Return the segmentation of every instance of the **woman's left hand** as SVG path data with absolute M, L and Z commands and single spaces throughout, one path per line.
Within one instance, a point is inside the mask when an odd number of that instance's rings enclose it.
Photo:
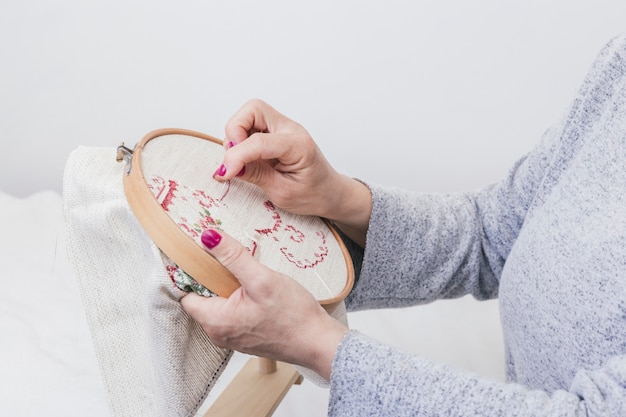
M 313 370 L 328 380 L 336 349 L 348 329 L 343 324 L 329 316 L 309 292 L 294 280 L 259 263 L 238 241 L 221 231 L 210 229 L 203 233 L 202 240 L 210 253 L 239 279 L 241 285 L 229 298 L 217 297 L 205 298 L 190 292 L 180 300 L 184 310 L 198 322 L 213 342 L 222 347 L 303 366 Z

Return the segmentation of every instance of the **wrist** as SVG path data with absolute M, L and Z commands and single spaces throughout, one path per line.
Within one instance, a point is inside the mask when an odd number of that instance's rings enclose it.
M 334 210 L 329 212 L 325 217 L 335 223 L 345 234 L 362 247 L 366 246 L 365 245 L 366 236 L 372 211 L 372 197 L 370 189 L 363 183 L 353 178 L 348 177 L 340 174 L 339 187 L 333 194 L 333 202 L 330 206 Z
M 325 322 L 318 330 L 309 332 L 313 338 L 310 343 L 312 350 L 307 357 L 306 363 L 302 364 L 306 367 L 314 371 L 326 380 L 330 380 L 332 365 L 338 347 L 348 331 L 348 329 L 345 325 L 331 317 L 327 316 Z

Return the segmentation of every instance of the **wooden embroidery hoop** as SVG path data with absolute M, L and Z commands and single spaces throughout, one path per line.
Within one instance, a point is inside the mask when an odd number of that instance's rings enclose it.
M 123 182 L 126 198 L 139 223 L 163 253 L 193 278 L 219 296 L 228 297 L 240 286 L 236 277 L 185 233 L 180 228 L 163 209 L 148 187 L 142 168 L 142 153 L 149 142 L 157 138 L 172 135 L 183 135 L 209 141 L 222 146 L 222 141 L 209 135 L 186 129 L 168 128 L 151 131 L 132 150 L 122 145 L 118 148 L 117 162 L 126 161 L 126 168 Z M 346 264 L 347 276 L 343 290 L 334 297 L 318 301 L 330 313 L 349 293 L 354 282 L 354 270 L 349 253 L 337 231 L 327 220 L 323 219 L 341 249 Z
M 168 128 L 153 131 L 144 136 L 132 150 L 122 145 L 117 148 L 117 162 L 126 161 L 126 166 L 123 178 L 124 191 L 128 202 L 139 223 L 162 252 L 194 279 L 219 296 L 227 297 L 240 286 L 236 277 L 184 232 L 180 228 L 161 206 L 148 186 L 142 168 L 142 155 L 147 143 L 156 138 L 171 135 L 184 135 L 208 141 L 223 146 L 222 141 L 209 135 L 185 129 Z M 251 417 L 267 417 L 271 416 L 292 385 L 301 383 L 303 379 L 297 370 L 288 364 L 264 358 L 250 358 L 248 361 L 204 415 L 206 417 L 228 417 L 234 415 L 245 415 Z M 346 265 L 347 275 L 344 289 L 337 296 L 317 301 L 330 313 L 341 303 L 351 290 L 354 282 L 354 268 L 348 251 L 337 231 L 327 220 L 323 219 L 340 247 Z

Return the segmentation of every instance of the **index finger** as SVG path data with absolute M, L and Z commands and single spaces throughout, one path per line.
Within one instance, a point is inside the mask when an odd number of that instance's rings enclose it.
M 240 143 L 246 139 L 251 135 L 258 132 L 271 132 L 275 130 L 275 125 L 280 114 L 273 108 L 263 101 L 258 99 L 254 99 L 247 102 L 230 118 L 225 127 L 225 144 L 231 141 L 235 144 Z

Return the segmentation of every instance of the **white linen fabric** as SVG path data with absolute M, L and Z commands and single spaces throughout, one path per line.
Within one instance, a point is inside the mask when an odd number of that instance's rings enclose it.
M 149 187 L 164 210 L 183 232 L 199 244 L 202 231 L 209 227 L 216 227 L 226 232 L 242 243 L 259 262 L 287 275 L 301 284 L 319 301 L 333 299 L 344 291 L 348 274 L 346 262 L 339 244 L 324 221 L 317 217 L 291 214 L 274 206 L 262 189 L 250 183 L 236 179 L 225 182 L 217 182 L 211 177 L 223 160 L 225 150 L 221 144 L 181 134 L 169 134 L 153 139 L 144 145 L 141 159 L 142 171 Z
M 175 286 L 168 275 L 161 252 L 152 242 L 137 222 L 127 203 L 122 186 L 123 164 L 115 163 L 115 148 L 86 148 L 82 147 L 74 151 L 68 159 L 64 179 L 64 207 L 66 223 L 68 253 L 77 277 L 103 378 L 114 416 L 193 416 L 222 372 L 233 352 L 215 347 L 199 325 L 184 312 L 179 302 L 184 293 Z

